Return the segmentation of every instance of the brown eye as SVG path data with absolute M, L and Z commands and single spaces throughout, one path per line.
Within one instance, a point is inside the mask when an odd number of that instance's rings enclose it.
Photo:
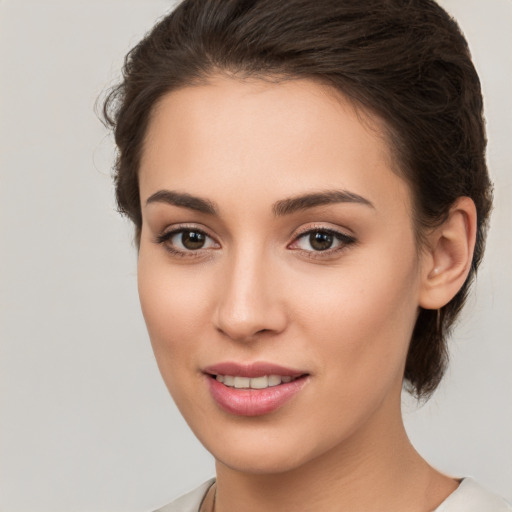
M 200 251 L 220 248 L 219 244 L 211 237 L 201 230 L 189 228 L 181 228 L 161 234 L 156 238 L 156 242 L 164 246 L 164 248 L 173 254 L 190 255 L 199 254 Z
M 189 230 L 191 231 L 183 231 L 181 234 L 181 242 L 184 248 L 191 250 L 197 250 L 203 248 L 206 242 L 206 237 L 204 233 L 199 232 Z
M 316 251 L 324 251 L 329 249 L 332 247 L 334 240 L 334 235 L 328 232 L 319 231 L 309 233 L 309 242 L 311 247 Z
M 299 250 L 307 252 L 311 254 L 320 253 L 324 252 L 327 255 L 340 251 L 346 247 L 356 242 L 355 238 L 344 233 L 329 229 L 312 229 L 297 237 L 288 247 L 289 248 L 295 250 Z

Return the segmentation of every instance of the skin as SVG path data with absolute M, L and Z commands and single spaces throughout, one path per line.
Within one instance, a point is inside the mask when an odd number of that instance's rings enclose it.
M 410 189 L 393 169 L 393 158 L 377 119 L 354 108 L 341 94 L 307 80 L 273 83 L 214 77 L 206 84 L 167 93 L 154 110 L 146 137 L 139 175 L 143 219 L 138 268 L 140 300 L 157 361 L 167 387 L 193 432 L 217 460 L 217 512 L 233 510 L 357 511 L 431 511 L 457 487 L 457 482 L 433 470 L 413 449 L 403 428 L 400 399 L 406 354 L 419 307 L 439 308 L 458 291 L 467 274 L 474 244 L 475 206 L 465 197 L 456 204 L 445 224 L 429 234 L 429 246 L 419 249 L 415 242 Z M 223 361 L 243 363 L 267 361 L 308 373 L 307 382 L 295 397 L 277 410 L 263 416 L 239 417 L 221 410 L 210 394 L 203 368 Z M 328 191 L 349 191 L 367 202 L 334 202 L 276 215 L 276 203 L 291 198 Z M 160 243 L 157 238 L 181 227 L 206 233 L 204 248 L 194 251 L 181 246 L 181 233 Z M 207 201 L 216 208 L 216 214 L 170 203 L 159 191 L 185 193 Z M 324 229 L 343 234 L 328 251 L 315 251 L 306 232 Z

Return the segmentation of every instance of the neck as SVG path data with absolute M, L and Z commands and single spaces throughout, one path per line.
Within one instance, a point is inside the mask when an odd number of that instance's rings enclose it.
M 216 512 L 226 512 L 232 510 L 243 510 L 249 512 L 292 510 L 296 512 L 318 510 L 325 512 L 336 512 L 347 510 L 354 512 L 390 511 L 397 512 L 424 512 L 434 510 L 457 486 L 457 482 L 439 473 L 429 466 L 414 449 L 406 435 L 398 403 L 398 414 L 374 419 L 350 438 L 328 452 L 293 469 L 282 473 L 262 474 L 248 473 L 230 468 L 221 462 L 217 462 L 217 489 Z

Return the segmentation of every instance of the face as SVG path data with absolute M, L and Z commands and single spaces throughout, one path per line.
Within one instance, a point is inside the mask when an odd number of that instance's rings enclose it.
M 195 434 L 219 462 L 237 470 L 260 473 L 290 470 L 335 453 L 353 450 L 394 428 L 400 415 L 400 392 L 407 349 L 417 314 L 421 263 L 415 243 L 410 192 L 405 182 L 392 171 L 392 157 L 377 121 L 356 111 L 340 94 L 310 81 L 298 80 L 277 84 L 216 78 L 207 85 L 186 88 L 170 93 L 157 105 L 148 129 L 140 170 L 140 189 L 143 219 L 138 272 L 141 304 L 160 371 L 173 398 Z

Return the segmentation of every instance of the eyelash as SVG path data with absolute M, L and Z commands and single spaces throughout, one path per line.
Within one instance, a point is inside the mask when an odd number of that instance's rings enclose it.
M 307 257 L 314 259 L 328 258 L 337 254 L 347 249 L 351 245 L 355 244 L 357 241 L 354 237 L 340 231 L 329 228 L 320 226 L 316 227 L 310 227 L 296 235 L 292 243 L 288 245 L 288 248 L 299 251 Z M 325 249 L 326 250 L 306 250 L 299 248 L 293 248 L 292 246 L 298 243 L 302 239 L 306 238 L 315 233 L 320 233 L 334 237 L 339 243 L 337 247 Z
M 310 258 L 325 258 L 337 254 L 356 242 L 354 237 L 339 231 L 319 226 L 307 229 L 297 234 L 287 248 L 300 252 Z M 214 239 L 203 230 L 190 226 L 180 226 L 170 231 L 164 232 L 155 237 L 155 243 L 163 245 L 166 250 L 174 256 L 183 257 L 199 257 L 204 254 L 204 251 L 208 251 L 211 247 L 185 250 L 177 249 L 172 245 L 168 243 L 173 237 L 181 233 L 182 234 L 189 232 L 201 235 L 219 245 Z M 334 237 L 339 242 L 339 246 L 322 250 L 309 250 L 292 247 L 301 240 L 315 233 L 320 233 Z
M 184 257 L 199 257 L 202 251 L 209 250 L 207 249 L 200 248 L 196 250 L 185 250 L 177 249 L 168 242 L 175 236 L 181 233 L 182 234 L 189 232 L 201 235 L 208 239 L 213 240 L 218 246 L 218 243 L 214 241 L 214 239 L 203 230 L 190 226 L 180 226 L 170 231 L 164 232 L 158 235 L 155 239 L 155 243 L 159 244 L 164 246 L 165 250 L 172 254 L 173 256 Z

